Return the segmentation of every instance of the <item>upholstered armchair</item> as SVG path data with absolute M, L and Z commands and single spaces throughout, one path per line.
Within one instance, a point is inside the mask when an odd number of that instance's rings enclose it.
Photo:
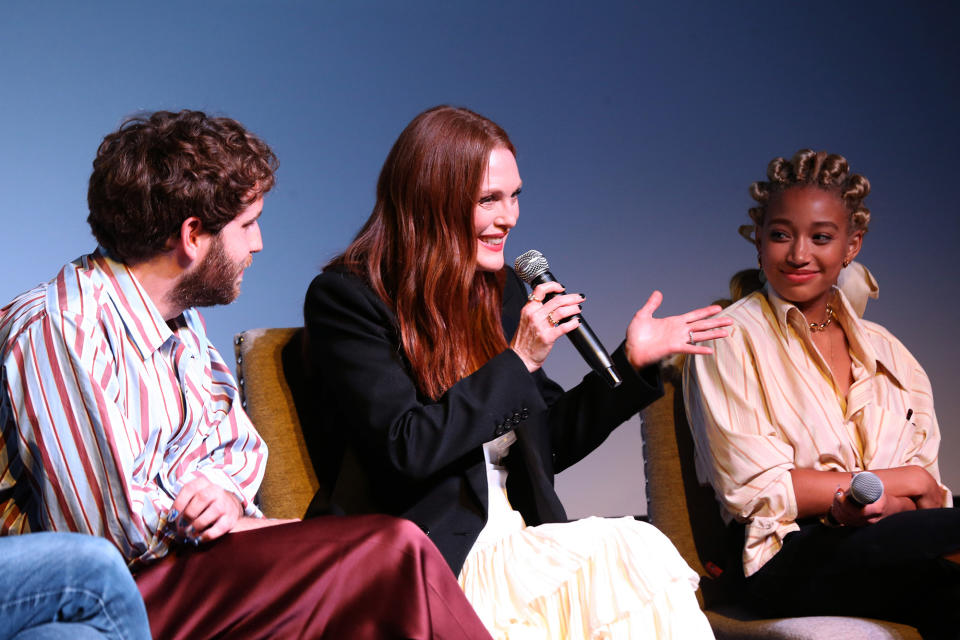
M 243 405 L 258 431 L 267 443 L 269 454 L 264 478 L 258 496 L 261 508 L 269 518 L 301 518 L 321 483 L 308 452 L 307 443 L 301 425 L 310 411 L 308 382 L 304 373 L 301 354 L 303 335 L 303 328 L 269 328 L 247 330 L 235 336 L 236 371 Z
M 642 428 L 649 521 L 669 537 L 686 561 L 702 577 L 698 597 L 718 640 L 740 639 L 803 640 L 809 639 L 920 640 L 921 636 L 913 627 L 884 621 L 851 617 L 817 616 L 774 619 L 762 619 L 750 613 L 748 603 L 738 601 L 735 572 L 730 570 L 728 537 L 731 533 L 724 524 L 711 487 L 698 484 L 694 463 L 694 445 L 684 409 L 679 368 L 675 364 L 662 367 L 665 395 L 642 412 Z

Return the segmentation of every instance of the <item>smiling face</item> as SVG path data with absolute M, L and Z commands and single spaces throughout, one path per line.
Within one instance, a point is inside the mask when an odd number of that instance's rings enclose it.
M 821 321 L 831 290 L 836 283 L 845 261 L 852 261 L 860 250 L 863 232 L 858 231 L 850 232 L 850 214 L 836 193 L 813 186 L 798 186 L 789 188 L 772 196 L 768 204 L 763 224 L 758 233 L 758 246 L 762 267 L 767 280 L 780 297 L 794 304 L 812 321 Z
M 486 171 L 481 183 L 474 211 L 474 228 L 477 239 L 477 269 L 483 271 L 498 271 L 504 267 L 504 246 L 507 235 L 517 222 L 519 214 L 518 198 L 522 185 L 515 157 L 511 151 L 503 147 L 497 147 L 490 154 Z

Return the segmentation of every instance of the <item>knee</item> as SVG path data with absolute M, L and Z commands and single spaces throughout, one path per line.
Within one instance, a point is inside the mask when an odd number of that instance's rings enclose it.
M 421 544 L 429 541 L 427 536 L 419 526 L 410 520 L 390 516 L 388 521 L 385 526 L 388 533 L 398 540 L 408 541 L 413 544 Z
M 421 528 L 410 520 L 391 516 L 378 515 L 372 517 L 377 518 L 373 525 L 380 540 L 387 542 L 392 546 L 407 551 L 421 552 L 425 549 L 433 549 L 433 544 Z
M 76 534 L 71 534 L 70 550 L 62 560 L 66 566 L 74 567 L 75 571 L 99 576 L 108 581 L 132 579 L 129 571 L 120 553 L 112 543 L 103 538 L 88 535 Z

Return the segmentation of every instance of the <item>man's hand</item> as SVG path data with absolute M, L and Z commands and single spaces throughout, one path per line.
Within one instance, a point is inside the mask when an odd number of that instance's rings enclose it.
M 204 477 L 199 477 L 184 485 L 176 498 L 168 515 L 168 525 L 181 539 L 185 539 L 194 544 L 213 540 L 232 530 L 243 513 L 242 505 L 236 497 Z

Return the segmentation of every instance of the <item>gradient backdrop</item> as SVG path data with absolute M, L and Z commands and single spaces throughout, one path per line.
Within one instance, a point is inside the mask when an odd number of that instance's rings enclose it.
M 53 276 L 60 265 L 95 247 L 86 224 L 86 184 L 96 147 L 124 116 L 143 110 L 193 108 L 237 118 L 271 144 L 281 160 L 277 188 L 268 196 L 262 223 L 265 246 L 244 278 L 244 293 L 235 304 L 206 311 L 210 336 L 229 361 L 234 333 L 247 328 L 300 325 L 303 293 L 318 267 L 347 244 L 371 210 L 376 176 L 390 146 L 409 119 L 439 102 L 468 106 L 503 124 L 517 145 L 524 186 L 520 222 L 505 250 L 509 260 L 530 247 L 542 250 L 568 288 L 588 294 L 584 313 L 611 350 L 621 338 L 629 317 L 655 287 L 665 292 L 664 313 L 680 313 L 725 295 L 730 274 L 755 263 L 755 252 L 735 231 L 747 218 L 749 183 L 764 177 L 768 160 L 807 146 L 843 153 L 872 183 L 873 225 L 860 258 L 880 281 L 881 297 L 868 306 L 867 317 L 888 326 L 914 352 L 933 380 L 943 438 L 941 469 L 950 488 L 960 489 L 958 300 L 954 276 L 960 227 L 956 202 L 960 3 L 831 2 L 656 2 L 327 2 L 247 0 L 82 3 L 9 0 L 0 5 L 0 231 L 5 265 L 0 281 L 0 301 Z M 571 516 L 645 513 L 639 420 L 634 418 L 589 458 L 557 478 Z M 572 385 L 586 372 L 571 345 L 557 346 L 546 368 L 564 386 Z

